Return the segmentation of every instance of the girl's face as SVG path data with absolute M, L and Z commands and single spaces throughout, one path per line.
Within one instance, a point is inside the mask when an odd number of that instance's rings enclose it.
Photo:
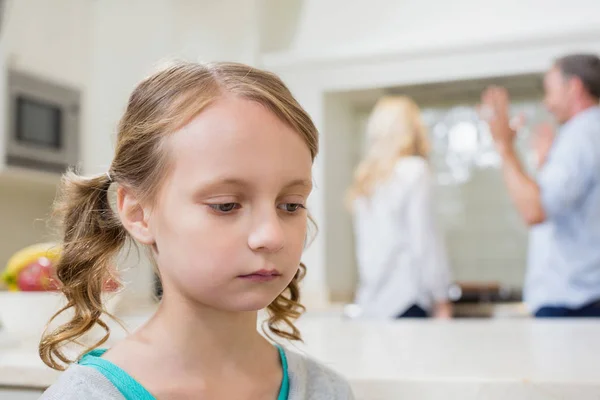
M 221 310 L 234 311 L 258 310 L 267 306 L 286 288 L 298 269 L 307 231 L 306 201 L 311 191 L 311 154 L 302 137 L 266 108 L 258 103 L 232 96 L 225 96 L 215 102 L 187 125 L 168 139 L 167 144 L 172 168 L 158 195 L 157 201 L 147 215 L 148 237 L 155 247 L 157 263 L 162 276 L 165 296 L 174 291 L 195 302 Z

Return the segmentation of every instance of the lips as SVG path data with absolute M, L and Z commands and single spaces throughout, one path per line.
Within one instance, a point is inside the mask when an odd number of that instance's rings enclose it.
M 250 274 L 240 275 L 239 278 L 250 281 L 259 282 L 267 282 L 276 279 L 282 275 L 276 270 L 262 270 L 256 271 Z

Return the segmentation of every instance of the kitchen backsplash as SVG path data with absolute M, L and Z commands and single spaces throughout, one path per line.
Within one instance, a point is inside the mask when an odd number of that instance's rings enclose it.
M 527 247 L 527 229 L 517 214 L 508 196 L 500 170 L 500 161 L 494 149 L 487 125 L 479 119 L 474 106 L 457 106 L 442 108 L 424 108 L 423 119 L 429 128 L 433 144 L 432 164 L 437 176 L 437 194 L 436 203 L 440 224 L 444 230 L 449 254 L 456 279 L 470 281 L 497 281 L 514 286 L 522 286 L 525 274 Z M 535 171 L 533 158 L 530 148 L 532 128 L 540 122 L 549 120 L 548 114 L 537 100 L 515 103 L 511 110 L 512 116 L 525 115 L 524 125 L 519 129 L 517 143 L 522 158 L 531 172 Z
M 49 221 L 51 209 L 55 197 L 56 187 L 49 185 L 38 185 L 16 181 L 2 177 L 0 181 L 0 220 L 1 224 L 0 243 L 0 271 L 4 267 L 9 258 L 17 251 L 34 243 L 51 240 L 55 232 Z

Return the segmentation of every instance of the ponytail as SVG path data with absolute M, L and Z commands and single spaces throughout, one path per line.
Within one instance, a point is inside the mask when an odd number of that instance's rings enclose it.
M 56 269 L 57 277 L 60 282 L 61 289 L 67 300 L 67 304 L 52 317 L 51 322 L 60 314 L 72 310 L 73 315 L 70 321 L 50 332 L 45 332 L 39 347 L 40 356 L 44 363 L 53 369 L 64 370 L 66 365 L 72 362 L 61 349 L 64 344 L 75 342 L 87 333 L 97 324 L 104 330 L 104 336 L 90 348 L 101 346 L 108 339 L 110 332 L 108 325 L 100 319 L 104 309 L 101 296 L 104 283 L 111 278 L 111 266 L 113 259 L 122 247 L 127 237 L 127 233 L 110 207 L 108 192 L 112 182 L 109 174 L 104 174 L 89 178 L 83 177 L 69 171 L 62 179 L 60 197 L 56 202 L 55 209 L 62 226 L 63 243 L 59 260 Z

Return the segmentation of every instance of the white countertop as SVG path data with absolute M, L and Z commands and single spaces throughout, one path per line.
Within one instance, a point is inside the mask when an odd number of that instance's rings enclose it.
M 418 398 L 505 399 L 596 399 L 600 398 L 600 321 L 586 320 L 545 320 L 515 319 L 479 320 L 375 322 L 349 321 L 331 317 L 306 317 L 299 324 L 305 339 L 305 344 L 297 347 L 335 369 L 350 380 L 359 398 L 367 399 Z M 34 344 L 27 346 L 0 336 L 0 386 L 45 387 L 56 379 L 57 373 L 46 368 L 39 360 Z M 145 319 L 141 317 L 124 319 L 128 326 L 135 328 Z
M 404 321 L 393 323 L 364 323 L 329 320 L 321 322 L 307 321 L 305 330 L 308 352 L 346 376 L 364 399 L 424 398 L 499 399 L 600 399 L 600 321 L 584 320 L 562 320 L 500 319 L 496 320 Z
M 54 382 L 58 376 L 59 372 L 52 370 L 44 365 L 38 355 L 36 344 L 31 342 L 23 343 L 15 338 L 9 337 L 0 331 L 0 387 L 44 388 L 48 386 Z

